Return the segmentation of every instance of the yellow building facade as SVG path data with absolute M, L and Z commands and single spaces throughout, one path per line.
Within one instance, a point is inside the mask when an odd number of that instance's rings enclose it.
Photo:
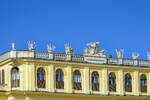
M 12 51 L 5 53 L 0 56 L 0 100 L 99 100 L 150 100 L 150 60 L 140 60 L 136 59 L 137 55 L 134 55 L 135 59 L 126 59 L 122 58 L 122 52 L 120 51 L 117 52 L 119 58 L 105 57 L 103 50 L 95 50 L 98 48 L 96 42 L 94 47 L 92 43 L 91 45 L 90 43 L 91 49 L 87 50 L 85 55 L 74 55 L 72 49 L 69 44 L 66 48 L 66 53 L 53 53 L 53 46 L 48 46 L 48 52 L 42 52 L 34 51 L 34 47 L 33 43 L 30 43 L 28 51 L 16 51 L 13 43 L 12 47 Z

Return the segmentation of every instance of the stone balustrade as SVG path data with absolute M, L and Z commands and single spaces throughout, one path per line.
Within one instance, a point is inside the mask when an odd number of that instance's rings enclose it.
M 82 55 L 73 54 L 57 53 L 42 52 L 36 51 L 19 51 L 13 50 L 9 52 L 7 52 L 5 53 L 0 56 L 0 62 L 2 62 L 10 58 L 26 58 L 43 59 L 59 61 L 66 61 L 79 62 L 86 63 L 103 64 L 109 64 L 116 65 L 133 66 L 150 67 L 150 61 L 148 60 L 131 59 L 121 58 L 112 58 L 96 56 L 92 56 Z

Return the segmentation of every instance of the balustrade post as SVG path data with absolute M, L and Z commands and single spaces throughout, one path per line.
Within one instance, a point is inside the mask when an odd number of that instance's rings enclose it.
M 133 63 L 134 61 L 134 66 L 138 66 L 139 64 L 138 65 L 138 61 L 139 60 L 135 59 L 134 59 Z
M 49 58 L 50 60 L 54 60 L 54 53 L 49 53 Z
M 72 54 L 66 54 L 66 61 L 71 61 L 72 59 Z
M 10 58 L 16 58 L 17 56 L 17 51 L 16 50 L 12 50 L 10 53 Z
M 29 51 L 29 56 L 30 58 L 34 58 L 35 56 L 35 52 L 33 51 Z
M 123 63 L 123 59 L 122 58 L 118 58 L 118 65 L 122 65 Z

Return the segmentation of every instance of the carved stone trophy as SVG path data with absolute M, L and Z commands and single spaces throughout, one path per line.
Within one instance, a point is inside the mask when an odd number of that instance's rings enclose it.
M 91 42 L 93 43 L 89 43 L 87 44 L 88 48 L 85 49 L 85 55 L 93 56 L 97 56 L 106 57 L 105 54 L 105 50 L 100 50 L 100 43 L 98 42 Z

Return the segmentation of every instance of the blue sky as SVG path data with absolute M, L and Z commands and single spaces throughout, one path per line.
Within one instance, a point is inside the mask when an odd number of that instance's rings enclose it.
M 131 58 L 132 52 L 138 52 L 140 55 L 139 59 L 147 59 L 146 52 L 150 51 L 149 37 L 150 37 L 150 0 L 0 0 L 0 33 L 1 37 L 0 42 L 0 53 L 11 50 L 11 43 L 14 42 L 16 43 L 16 49 L 28 49 L 27 44 L 29 40 L 36 40 L 36 50 L 45 51 L 47 50 L 46 44 L 53 43 L 56 47 L 55 52 L 64 52 L 64 44 L 68 42 L 71 43 L 72 47 L 74 48 L 74 52 L 78 54 L 82 54 L 86 46 L 86 43 L 90 42 L 99 41 L 104 49 L 106 50 L 106 54 L 108 55 L 112 54 L 115 58 L 116 56 L 115 48 L 124 48 L 124 58 Z

